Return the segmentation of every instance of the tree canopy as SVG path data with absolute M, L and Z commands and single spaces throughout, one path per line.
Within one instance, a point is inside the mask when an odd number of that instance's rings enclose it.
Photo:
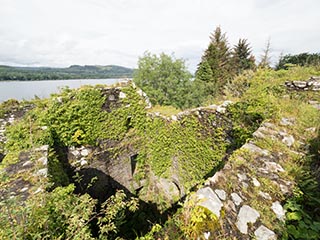
M 251 53 L 251 49 L 248 42 L 247 43 L 247 39 L 239 39 L 238 43 L 234 47 L 232 52 L 232 56 L 234 67 L 236 74 L 240 74 L 242 71 L 255 68 L 255 59 L 253 55 Z
M 204 89 L 205 92 L 202 94 L 205 96 L 215 96 L 219 90 L 231 77 L 230 73 L 231 65 L 231 52 L 228 45 L 225 33 L 222 33 L 221 28 L 217 27 L 214 32 L 210 37 L 210 42 L 208 47 L 205 51 L 199 64 L 196 72 L 195 83 L 200 89 Z
M 210 37 L 210 42 L 208 47 L 205 51 L 199 64 L 196 72 L 195 85 L 202 93 L 203 99 L 210 97 L 214 97 L 221 94 L 226 83 L 232 80 L 233 77 L 245 70 L 255 68 L 255 58 L 251 53 L 251 49 L 246 39 L 239 39 L 239 43 L 231 49 L 228 44 L 226 34 L 222 32 L 220 27 L 217 27 Z
M 276 66 L 276 68 L 277 70 L 282 69 L 287 69 L 290 64 L 292 64 L 302 66 L 307 66 L 314 65 L 312 66 L 320 65 L 320 53 L 301 53 L 294 55 L 288 54 L 280 57 L 279 61 Z
M 145 52 L 143 56 L 138 59 L 138 68 L 134 75 L 133 81 L 148 95 L 152 104 L 167 105 L 171 105 L 177 108 L 183 109 L 192 105 L 191 90 L 191 73 L 187 70 L 184 59 L 176 59 L 174 55 L 169 55 L 162 53 L 158 56 L 149 52 Z

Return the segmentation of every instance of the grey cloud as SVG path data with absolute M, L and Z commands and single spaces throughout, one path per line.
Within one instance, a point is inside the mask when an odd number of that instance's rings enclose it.
M 31 64 L 62 66 L 73 64 L 117 64 L 135 67 L 139 56 L 146 50 L 157 53 L 164 51 L 168 53 L 175 52 L 176 57 L 186 59 L 191 71 L 195 70 L 203 52 L 209 42 L 209 36 L 216 26 L 221 25 L 222 29 L 226 32 L 231 45 L 235 44 L 239 38 L 247 38 L 258 58 L 261 53 L 267 39 L 271 36 L 271 46 L 275 60 L 280 52 L 295 53 L 304 51 L 315 52 L 319 50 L 320 33 L 320 16 L 318 12 L 320 5 L 319 0 L 246 0 L 242 1 L 234 0 L 217 1 L 207 0 L 196 1 L 192 0 L 156 0 L 80 0 L 76 1 L 60 0 L 53 1 L 47 0 L 31 0 L 27 1 L 19 0 L 3 1 L 0 11 L 0 61 L 24 65 Z

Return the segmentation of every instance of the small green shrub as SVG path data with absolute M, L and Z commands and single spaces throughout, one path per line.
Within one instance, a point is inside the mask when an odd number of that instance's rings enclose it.
M 0 204 L 0 239 L 65 239 L 88 240 L 95 239 L 92 234 L 92 230 L 89 225 L 96 220 L 99 231 L 99 239 L 115 239 L 119 228 L 125 221 L 126 211 L 134 212 L 137 208 L 137 200 L 133 198 L 128 200 L 124 193 L 120 191 L 103 203 L 100 212 L 95 212 L 96 201 L 86 194 L 80 196 L 73 194 L 75 188 L 73 184 L 66 187 L 57 187 L 51 192 L 38 193 L 27 200 L 24 206 L 14 199 L 12 199 Z

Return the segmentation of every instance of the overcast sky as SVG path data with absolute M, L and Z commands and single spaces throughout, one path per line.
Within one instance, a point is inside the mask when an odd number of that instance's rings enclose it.
M 246 38 L 250 42 L 253 52 L 258 60 L 269 37 L 271 44 L 273 61 L 276 61 L 281 53 L 320 52 L 320 0 L 187 0 L 0 0 L 0 64 L 24 66 L 41 66 L 64 67 L 74 64 L 85 65 L 106 65 L 113 64 L 136 68 L 138 59 L 146 50 L 155 53 L 164 52 L 170 54 L 174 52 L 177 58 L 184 58 L 190 70 L 193 72 L 209 42 L 209 36 L 217 26 L 221 26 L 223 32 L 226 32 L 230 46 L 235 45 L 239 38 Z

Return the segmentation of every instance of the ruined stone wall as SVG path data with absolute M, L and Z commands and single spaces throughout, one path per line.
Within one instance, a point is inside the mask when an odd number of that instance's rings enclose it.
M 320 91 L 320 77 L 318 76 L 313 76 L 315 77 L 311 77 L 309 80 L 301 81 L 286 81 L 285 84 L 288 89 L 300 91 Z
M 270 240 L 279 238 L 279 226 L 283 225 L 285 220 L 285 211 L 283 207 L 283 200 L 292 195 L 293 188 L 295 184 L 285 170 L 288 153 L 299 157 L 304 156 L 305 152 L 301 151 L 298 152 L 293 150 L 293 145 L 300 144 L 302 150 L 304 145 L 308 144 L 301 139 L 297 139 L 289 133 L 289 128 L 295 124 L 295 118 L 282 118 L 279 123 L 264 122 L 258 130 L 253 134 L 254 138 L 244 145 L 232 155 L 222 170 L 216 173 L 206 181 L 205 185 L 196 192 L 198 200 L 198 205 L 205 207 L 218 217 L 222 227 L 220 235 L 226 234 L 226 237 L 238 239 L 253 239 L 261 240 L 266 239 Z M 272 141 L 282 147 L 283 150 L 260 147 L 262 142 Z M 316 128 L 305 129 L 305 130 L 314 132 Z

